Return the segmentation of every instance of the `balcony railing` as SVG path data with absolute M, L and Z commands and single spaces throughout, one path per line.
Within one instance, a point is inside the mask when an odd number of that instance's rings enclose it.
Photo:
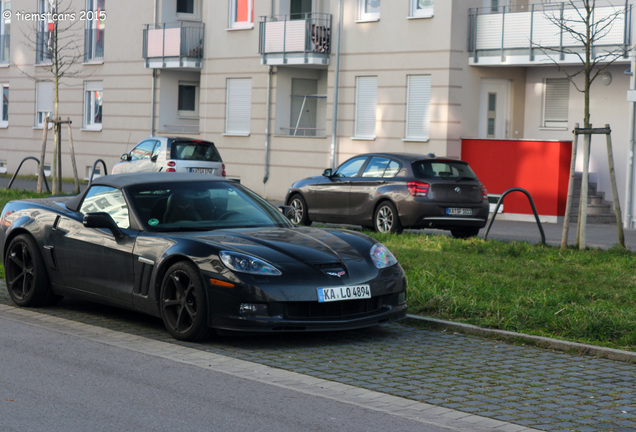
M 204 23 L 177 22 L 175 23 L 165 23 L 158 25 L 146 25 L 143 34 L 143 55 L 147 68 L 188 68 L 201 69 L 204 50 Z
M 10 60 L 10 34 L 4 34 L 0 36 L 0 64 L 8 64 Z
M 511 7 L 471 9 L 469 13 L 469 41 L 470 65 L 526 65 L 558 62 L 564 64 L 581 62 L 576 55 L 568 55 L 564 52 L 579 53 L 584 51 L 584 44 L 574 36 L 573 31 L 584 33 L 585 29 L 579 11 L 567 3 L 552 3 L 548 4 L 533 4 Z M 612 6 L 609 1 L 598 1 L 594 9 L 592 26 L 597 26 L 598 34 L 593 43 L 593 55 L 600 55 L 610 52 L 627 52 L 632 42 L 631 27 L 631 5 Z M 574 30 L 564 30 L 560 22 Z
M 332 38 L 332 16 L 328 14 L 307 13 L 303 14 L 284 15 L 269 17 L 262 17 L 259 26 L 259 52 L 262 57 L 261 63 L 269 65 L 282 65 L 287 64 L 300 65 L 304 64 L 319 65 L 328 65 Z

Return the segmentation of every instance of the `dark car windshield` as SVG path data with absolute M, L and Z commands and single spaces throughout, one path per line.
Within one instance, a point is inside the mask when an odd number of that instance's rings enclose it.
M 214 162 L 223 162 L 220 155 L 213 143 L 202 141 L 173 141 L 171 147 L 170 158 L 180 160 L 196 160 Z
M 254 193 L 234 182 L 215 182 L 189 182 L 137 185 L 128 188 L 128 193 L 133 207 L 140 220 L 148 231 L 197 231 L 230 228 L 273 227 L 288 227 L 292 224 L 279 210 Z
M 447 160 L 423 160 L 412 163 L 412 166 L 415 177 L 428 180 L 440 179 L 461 180 L 478 180 L 475 174 L 466 162 Z

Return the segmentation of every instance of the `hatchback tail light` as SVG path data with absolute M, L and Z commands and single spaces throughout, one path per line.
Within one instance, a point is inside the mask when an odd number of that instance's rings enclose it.
M 168 167 L 166 170 L 166 172 L 176 172 L 175 165 L 176 167 L 176 162 L 171 160 L 166 162 Z
M 226 175 L 225 166 L 226 165 L 222 164 L 222 174 L 221 174 L 224 178 Z
M 482 198 L 486 200 L 488 200 L 488 195 L 486 187 L 482 184 L 481 187 Z
M 426 197 L 428 193 L 430 185 L 426 183 L 418 181 L 411 181 L 407 183 L 407 186 L 410 194 L 415 197 Z

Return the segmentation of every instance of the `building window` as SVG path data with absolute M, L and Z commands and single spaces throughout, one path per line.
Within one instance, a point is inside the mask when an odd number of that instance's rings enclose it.
M 8 128 L 8 122 L 9 116 L 8 118 L 9 100 L 9 84 L 0 84 L 0 93 L 2 98 L 2 102 L 0 105 L 0 128 Z
M 199 0 L 176 0 L 176 15 L 178 19 L 183 20 L 194 20 L 199 19 Z
M 11 14 L 11 0 L 0 0 L 0 64 L 8 64 L 10 60 L 10 36 Z
M 198 117 L 199 93 L 199 84 L 192 82 L 179 82 L 178 89 L 178 116 L 183 117 L 194 118 Z
M 380 0 L 359 0 L 359 19 L 362 21 L 376 21 L 380 19 Z
M 428 140 L 430 135 L 429 125 L 430 121 L 431 80 L 431 75 L 410 75 L 408 78 L 407 90 L 406 127 L 405 139 L 420 140 Z
M 544 83 L 543 117 L 542 126 L 548 128 L 552 127 L 561 128 L 567 128 L 569 113 L 569 94 L 570 84 L 568 78 L 547 78 Z
M 85 46 L 85 62 L 99 62 L 103 61 L 104 53 L 104 34 L 106 17 L 105 8 L 105 0 L 87 0 L 86 5 L 86 11 Z
M 50 18 L 45 20 L 38 20 L 37 23 L 36 48 L 36 64 L 50 64 L 54 56 L 54 36 L 55 24 Z M 50 0 L 39 0 L 38 7 L 39 16 L 51 17 L 56 12 Z
M 425 18 L 432 17 L 434 13 L 434 0 L 411 0 L 411 17 Z
M 253 28 L 254 19 L 253 0 L 230 0 L 230 28 Z
M 318 80 L 314 79 L 310 79 L 292 78 L 291 97 L 290 133 L 289 134 L 293 136 L 325 136 L 326 130 L 324 123 L 325 119 L 323 114 L 326 109 L 326 95 L 318 95 Z
M 252 80 L 248 78 L 244 79 L 228 79 L 227 84 L 226 119 L 225 133 L 232 135 L 248 135 L 250 132 L 251 106 L 251 98 Z
M 52 116 L 54 96 L 53 95 L 53 82 L 39 81 L 36 84 L 36 107 L 35 128 L 42 128 L 44 125 L 44 121 L 47 116 L 50 117 Z M 52 123 L 49 123 L 49 127 L 51 127 Z
M 84 129 L 91 130 L 102 130 L 102 108 L 103 82 L 91 81 L 89 82 L 85 82 L 84 89 Z
M 365 139 L 374 139 L 376 134 L 376 120 L 377 98 L 377 76 L 367 76 L 365 77 L 357 77 L 356 84 L 355 118 L 354 133 L 354 138 Z

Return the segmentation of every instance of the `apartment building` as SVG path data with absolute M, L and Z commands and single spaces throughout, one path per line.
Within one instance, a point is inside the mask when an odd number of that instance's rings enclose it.
M 40 156 L 43 120 L 53 109 L 48 37 L 51 23 L 33 16 L 53 10 L 75 15 L 56 25 L 75 24 L 65 32 L 81 55 L 60 87 L 60 117 L 72 120 L 72 135 L 80 176 L 88 176 L 96 159 L 104 159 L 109 170 L 127 150 L 149 135 L 182 135 L 215 141 L 226 163 L 228 174 L 269 199 L 282 199 L 292 181 L 321 172 L 356 154 L 369 151 L 400 151 L 461 157 L 462 138 L 571 140 L 574 124 L 583 122 L 582 96 L 553 62 L 554 56 L 538 51 L 535 44 L 560 45 L 563 39 L 538 38 L 546 10 L 567 10 L 567 3 L 520 0 L 213 0 L 136 0 L 133 4 L 119 0 L 0 0 L 2 19 L 0 26 L 0 84 L 4 99 L 0 114 L 0 165 L 12 173 L 25 156 Z M 633 102 L 628 101 L 628 90 L 634 87 L 631 56 L 617 58 L 592 88 L 592 121 L 595 126 L 611 125 L 620 200 L 627 218 L 634 223 Z M 607 0 L 598 13 L 622 8 L 627 11 L 617 19 L 603 46 L 630 47 L 632 42 L 631 2 Z M 599 188 L 611 195 L 604 142 L 593 144 L 591 170 Z M 63 136 L 63 174 L 72 174 L 65 130 Z M 575 58 L 565 56 L 557 61 L 571 70 L 577 67 Z M 493 169 L 506 169 L 493 160 Z

